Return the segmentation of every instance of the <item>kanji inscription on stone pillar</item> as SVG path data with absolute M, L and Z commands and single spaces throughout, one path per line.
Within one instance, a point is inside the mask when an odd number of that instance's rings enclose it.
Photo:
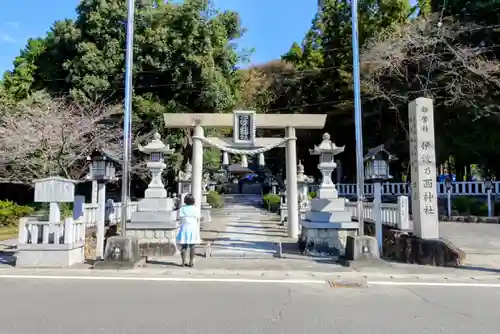
M 415 234 L 420 237 L 426 239 L 430 239 L 439 238 L 439 230 L 437 196 L 437 188 L 435 142 L 433 110 L 433 103 L 432 99 L 424 98 L 418 98 L 409 104 L 409 118 L 410 152 L 411 176 L 413 229 Z

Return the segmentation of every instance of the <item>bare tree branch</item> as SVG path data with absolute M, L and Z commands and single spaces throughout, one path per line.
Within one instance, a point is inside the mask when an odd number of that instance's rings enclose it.
M 43 94 L 37 94 L 29 99 L 21 102 L 5 111 L 0 105 L 0 160 L 1 164 L 0 177 L 4 182 L 31 183 L 33 179 L 57 175 L 77 180 L 82 179 L 88 172 L 86 157 L 95 149 L 105 149 L 112 153 L 121 160 L 123 155 L 122 120 L 122 107 L 118 105 L 107 105 L 95 103 L 89 103 L 82 105 L 63 99 L 51 98 Z M 132 164 L 132 173 L 141 167 L 133 159 Z M 144 138 L 134 138 L 140 141 Z
M 469 39 L 466 34 L 486 28 L 471 24 L 464 25 L 456 22 L 449 18 L 445 18 L 442 24 L 438 26 L 438 19 L 434 17 L 429 19 L 419 19 L 385 32 L 369 42 L 363 51 L 361 59 L 363 88 L 371 99 L 381 99 L 397 110 L 416 97 L 423 96 L 438 99 L 443 105 L 464 107 L 483 113 L 499 112 L 496 104 L 486 102 L 492 100 L 488 93 L 500 89 L 500 63 L 491 57 L 492 46 L 485 43 L 478 43 L 474 46 L 466 44 Z

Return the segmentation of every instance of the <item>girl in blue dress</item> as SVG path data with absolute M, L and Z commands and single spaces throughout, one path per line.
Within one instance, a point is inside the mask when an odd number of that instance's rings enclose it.
M 194 267 L 195 248 L 196 244 L 201 243 L 200 234 L 200 210 L 194 205 L 195 203 L 194 197 L 190 194 L 187 194 L 184 199 L 184 203 L 185 205 L 180 208 L 179 216 L 181 225 L 177 235 L 177 241 L 181 246 L 181 254 L 182 266 Z M 189 264 L 186 264 L 186 254 L 189 248 Z

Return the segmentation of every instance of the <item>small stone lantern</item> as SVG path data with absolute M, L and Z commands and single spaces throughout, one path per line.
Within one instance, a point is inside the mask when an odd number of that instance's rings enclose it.
M 188 160 L 185 165 L 184 167 L 184 171 L 179 171 L 177 178 L 178 184 L 178 190 L 180 202 L 180 206 L 182 206 L 184 202 L 184 198 L 187 194 L 191 193 L 191 188 L 192 170 L 192 166 Z
M 149 158 L 146 165 L 151 170 L 151 180 L 145 193 L 145 198 L 167 198 L 167 193 L 162 180 L 162 173 L 166 166 L 164 162 L 165 156 L 172 154 L 174 150 L 170 149 L 169 145 L 164 144 L 159 133 L 155 133 L 152 141 L 145 146 L 144 147 L 139 145 L 139 151 L 149 155 Z
M 314 179 L 306 175 L 305 174 L 305 170 L 300 160 L 297 166 L 297 180 L 299 191 L 299 211 L 306 212 L 309 208 L 309 185 L 314 182 Z

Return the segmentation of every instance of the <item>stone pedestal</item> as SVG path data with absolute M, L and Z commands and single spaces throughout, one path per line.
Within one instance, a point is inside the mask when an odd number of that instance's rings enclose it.
M 151 257 L 164 256 L 170 256 L 177 253 L 176 238 L 176 233 L 178 226 L 178 211 L 174 209 L 174 200 L 171 198 L 144 198 L 138 204 L 138 210 L 132 214 L 130 222 L 127 225 L 127 236 L 137 238 L 139 245 L 141 256 Z
M 302 228 L 299 243 L 300 249 L 305 253 L 317 256 L 343 256 L 345 253 L 345 249 L 348 236 L 354 236 L 358 227 L 358 223 L 352 221 L 351 213 L 346 206 L 346 199 L 338 197 L 338 193 L 331 179 L 331 175 L 336 166 L 334 159 L 335 154 L 343 152 L 344 148 L 337 147 L 330 140 L 330 135 L 324 134 L 322 143 L 318 146 L 315 146 L 314 150 L 310 150 L 311 155 L 320 155 L 320 163 L 318 167 L 323 176 L 321 185 L 317 193 L 317 198 L 312 199 L 310 203 L 310 210 L 305 215 L 305 219 L 301 221 Z
M 346 243 L 344 259 L 346 264 L 353 262 L 367 262 L 379 261 L 380 257 L 378 243 L 376 238 L 369 236 L 347 236 Z
M 139 263 L 141 259 L 138 239 L 133 237 L 114 236 L 107 240 L 106 247 L 104 254 L 104 261 L 99 261 L 94 264 L 94 269 L 134 269 Z
M 329 199 L 321 198 L 311 199 L 311 211 L 305 213 L 305 219 L 301 221 L 301 232 L 299 244 L 304 252 L 310 255 L 321 256 L 343 256 L 345 253 L 347 238 L 350 236 L 355 236 L 358 226 L 358 222 L 353 222 L 351 213 L 345 206 L 345 199 L 341 198 L 333 198 Z

